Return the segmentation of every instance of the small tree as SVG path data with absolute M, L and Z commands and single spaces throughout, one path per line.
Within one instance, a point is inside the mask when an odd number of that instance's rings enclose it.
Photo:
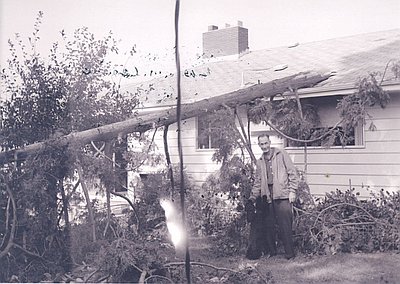
M 112 66 L 108 56 L 118 50 L 114 39 L 111 33 L 103 39 L 98 39 L 85 28 L 77 29 L 70 41 L 62 30 L 62 43 L 54 43 L 47 58 L 41 56 L 35 48 L 39 40 L 39 31 L 43 13 L 39 12 L 28 47 L 24 44 L 20 36 L 16 35 L 16 42 L 9 40 L 10 58 L 0 74 L 5 100 L 1 106 L 1 118 L 0 141 L 3 150 L 14 149 L 67 134 L 123 120 L 135 115 L 134 110 L 138 102 L 136 94 L 121 94 L 118 85 L 110 80 Z M 61 146 L 56 143 L 46 143 L 44 148 L 35 155 L 30 156 L 24 160 L 16 160 L 7 164 L 2 170 L 3 175 L 0 195 L 1 215 L 5 222 L 0 228 L 1 238 L 1 256 L 0 261 L 3 268 L 0 274 L 0 280 L 5 283 L 14 273 L 22 281 L 40 281 L 45 267 L 39 263 L 48 265 L 50 260 L 50 271 L 69 270 L 72 261 L 69 252 L 69 222 L 68 212 L 69 202 L 76 194 L 77 184 L 68 185 L 74 178 L 76 168 L 92 169 L 80 177 L 80 183 L 84 183 L 88 174 L 102 177 L 108 194 L 115 189 L 106 181 L 113 178 L 115 166 L 111 158 L 113 141 L 103 141 L 108 147 L 106 152 L 101 156 L 91 148 L 74 145 Z M 11 216 L 14 209 L 16 213 L 16 220 Z M 4 189 L 9 187 L 13 195 Z M 14 221 L 18 221 L 18 228 L 15 227 Z M 11 201 L 15 201 L 15 207 Z

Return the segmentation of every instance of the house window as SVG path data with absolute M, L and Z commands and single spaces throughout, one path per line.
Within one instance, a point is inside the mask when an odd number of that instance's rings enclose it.
M 113 144 L 112 149 L 108 150 L 112 153 L 113 170 L 116 176 L 116 177 L 113 181 L 115 184 L 115 192 L 127 192 L 127 178 L 128 180 L 127 165 L 128 165 L 126 159 L 124 158 L 124 154 L 127 150 L 127 138 L 122 138 L 124 139 L 119 139 Z M 91 153 L 96 157 L 100 157 L 101 156 L 105 157 L 106 153 L 105 154 L 106 143 L 102 141 L 98 142 L 93 142 L 85 147 L 85 151 Z
M 333 130 L 333 135 L 329 135 L 322 139 L 307 143 L 307 146 L 315 147 L 334 146 L 358 146 L 363 144 L 362 139 L 363 127 L 360 125 L 350 130 L 348 134 L 348 138 L 342 144 L 343 130 L 341 126 L 337 127 L 335 132 Z M 311 140 L 315 137 L 320 137 L 327 131 L 332 131 L 333 127 L 323 128 L 325 127 L 316 127 L 311 129 L 311 133 L 309 137 L 308 137 L 303 140 Z M 286 138 L 285 145 L 287 147 L 304 147 L 305 143 L 290 140 Z
M 214 149 L 218 147 L 217 142 L 216 144 L 217 138 L 216 140 L 215 134 L 212 133 L 212 126 L 208 119 L 208 115 L 203 115 L 205 116 L 201 116 L 197 117 L 197 148 L 200 149 Z
M 128 174 L 127 171 L 127 162 L 125 158 L 124 159 L 124 154 L 127 150 L 127 138 L 119 140 L 119 139 L 115 142 L 113 151 L 114 151 L 113 155 L 114 159 L 114 169 L 116 176 L 116 180 L 115 191 L 118 192 L 126 192 L 128 188 L 127 187 Z
M 348 130 L 344 140 L 344 130 L 340 125 L 333 130 L 333 127 L 340 119 L 337 109 L 337 104 L 344 96 L 325 96 L 323 97 L 305 98 L 301 99 L 302 106 L 317 112 L 318 119 L 315 119 L 316 124 L 311 130 L 308 137 L 299 138 L 305 140 L 312 140 L 315 138 L 321 137 L 326 131 L 330 131 L 330 134 L 316 141 L 307 143 L 307 146 L 316 147 L 329 147 L 358 146 L 363 145 L 363 123 L 360 123 L 352 129 Z M 304 147 L 304 143 L 285 139 L 285 147 Z

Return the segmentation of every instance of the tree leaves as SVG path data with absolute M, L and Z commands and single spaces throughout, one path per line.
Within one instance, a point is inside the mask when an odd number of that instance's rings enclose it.
M 19 228 L 14 241 L 40 254 L 43 258 L 52 262 L 54 271 L 68 267 L 68 237 L 64 230 L 62 219 L 65 203 L 72 199 L 78 199 L 73 179 L 76 161 L 80 159 L 92 166 L 87 168 L 91 178 L 103 175 L 108 177 L 110 182 L 115 177 L 113 163 L 103 158 L 89 157 L 83 148 L 75 145 L 60 146 L 55 139 L 50 140 L 70 133 L 124 120 L 134 115 L 134 110 L 138 102 L 136 94 L 121 93 L 118 85 L 110 80 L 112 66 L 108 56 L 118 50 L 116 43 L 111 34 L 103 39 L 96 39 L 86 27 L 75 31 L 72 40 L 68 40 L 68 35 L 62 31 L 62 42 L 52 44 L 49 57 L 42 57 L 36 50 L 36 45 L 40 39 L 39 35 L 40 25 L 43 13 L 39 14 L 27 47 L 18 35 L 15 41 L 9 41 L 10 55 L 7 66 L 0 74 L 4 101 L 0 107 L 1 120 L 0 129 L 0 143 L 3 150 L 16 149 L 36 142 L 47 141 L 41 150 L 23 161 L 10 162 L 3 170 L 10 179 L 10 184 L 17 202 Z M 27 265 L 32 266 L 16 253 L 8 259 L 11 263 L 8 267 L 15 274 L 22 272 Z M 35 263 L 32 270 L 35 275 L 21 277 L 23 282 L 39 282 L 42 276 L 40 263 Z M 0 234 L 4 234 L 4 227 L 0 227 Z M 0 209 L 5 204 L 0 198 Z M 61 202 L 61 191 L 65 194 Z

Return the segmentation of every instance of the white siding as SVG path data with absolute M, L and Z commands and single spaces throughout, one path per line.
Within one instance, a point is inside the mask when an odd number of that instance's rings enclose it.
M 368 196 L 368 190 L 377 191 L 381 189 L 392 191 L 400 189 L 400 95 L 392 95 L 391 103 L 384 110 L 379 107 L 375 107 L 370 111 L 372 118 L 366 121 L 364 128 L 364 145 L 344 148 L 339 147 L 335 147 L 327 149 L 315 148 L 309 148 L 307 157 L 308 163 L 307 177 L 312 193 L 319 194 L 337 189 L 345 190 L 351 186 L 362 195 Z M 303 150 L 299 149 L 288 149 L 296 165 L 300 168 L 304 167 L 304 159 Z M 369 129 L 371 121 L 376 127 L 375 131 Z
M 184 166 L 186 171 L 194 182 L 199 185 L 205 181 L 208 176 L 218 170 L 219 166 L 218 164 L 212 161 L 212 156 L 215 150 L 203 149 L 197 149 L 197 144 L 196 119 L 192 118 L 182 122 L 182 149 L 184 161 Z M 168 137 L 168 147 L 172 163 L 178 164 L 179 162 L 177 136 L 177 127 L 176 124 L 169 126 Z M 160 152 L 164 153 L 163 138 L 163 133 L 160 129 L 156 135 L 155 142 Z
M 346 190 L 350 185 L 363 195 L 367 195 L 367 189 L 376 190 L 400 190 L 400 94 L 392 95 L 391 103 L 384 109 L 377 107 L 371 108 L 372 119 L 368 120 L 364 128 L 364 142 L 361 146 L 322 148 L 308 148 L 308 181 L 313 194 L 320 194 L 337 189 Z M 207 176 L 218 169 L 219 165 L 212 161 L 213 150 L 201 150 L 196 148 L 196 119 L 192 118 L 182 122 L 182 142 L 185 168 L 195 182 L 199 185 L 206 180 Z M 172 125 L 169 130 L 168 139 L 169 149 L 172 161 L 178 164 L 177 138 L 176 125 Z M 261 154 L 257 142 L 257 135 L 268 128 L 264 125 L 252 125 L 252 147 L 257 157 Z M 300 169 L 304 169 L 304 157 L 302 149 L 287 149 L 295 164 Z M 325 107 L 321 119 L 333 123 L 337 121 L 337 113 Z M 156 142 L 160 151 L 164 152 L 163 148 L 162 131 L 158 131 Z M 283 141 L 276 137 L 271 137 L 274 147 L 283 147 Z M 375 131 L 369 130 L 370 121 L 377 127 Z M 245 115 L 242 114 L 246 126 Z

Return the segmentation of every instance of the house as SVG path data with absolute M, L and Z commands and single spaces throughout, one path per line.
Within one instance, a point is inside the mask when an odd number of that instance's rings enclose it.
M 250 90 L 249 87 L 306 71 L 312 71 L 320 73 L 333 72 L 335 75 L 311 88 L 302 89 L 298 91 L 300 98 L 318 107 L 321 127 L 332 127 L 340 118 L 335 108 L 338 99 L 355 91 L 357 81 L 371 72 L 386 73 L 381 86 L 391 95 L 391 101 L 384 110 L 377 106 L 370 108 L 371 117 L 366 117 L 366 123 L 354 129 L 354 141 L 343 147 L 338 145 L 327 148 L 316 145 L 309 146 L 307 150 L 307 179 L 312 194 L 321 195 L 332 190 L 354 188 L 363 195 L 368 195 L 367 190 L 400 190 L 400 80 L 387 67 L 389 63 L 400 59 L 400 30 L 392 30 L 306 43 L 293 43 L 292 45 L 253 51 L 248 48 L 248 32 L 239 21 L 237 26 L 229 26 L 222 29 L 212 25 L 203 35 L 204 63 L 182 71 L 182 104 L 189 104 L 196 101 L 226 94 L 236 90 Z M 207 140 L 199 139 L 206 114 L 188 119 L 182 123 L 182 138 L 184 162 L 187 172 L 198 185 L 204 181 L 221 166 L 212 161 L 213 149 L 212 136 Z M 125 86 L 131 90 L 138 88 L 146 89 L 150 83 L 152 88 L 142 97 L 143 112 L 152 111 L 174 106 L 176 102 L 176 77 L 170 74 L 139 85 Z M 272 143 L 277 147 L 283 147 L 288 151 L 296 166 L 300 169 L 304 169 L 304 147 L 295 146 L 280 137 L 265 125 L 251 125 L 251 139 L 256 157 L 261 153 L 257 145 L 257 137 L 260 133 L 269 132 L 272 136 Z M 178 163 L 176 125 L 171 125 L 168 136 L 169 149 L 173 163 Z M 163 150 L 162 130 L 156 133 L 155 142 L 162 154 Z M 242 110 L 241 115 L 246 124 L 246 117 Z M 374 129 L 369 127 L 371 122 L 375 125 Z

